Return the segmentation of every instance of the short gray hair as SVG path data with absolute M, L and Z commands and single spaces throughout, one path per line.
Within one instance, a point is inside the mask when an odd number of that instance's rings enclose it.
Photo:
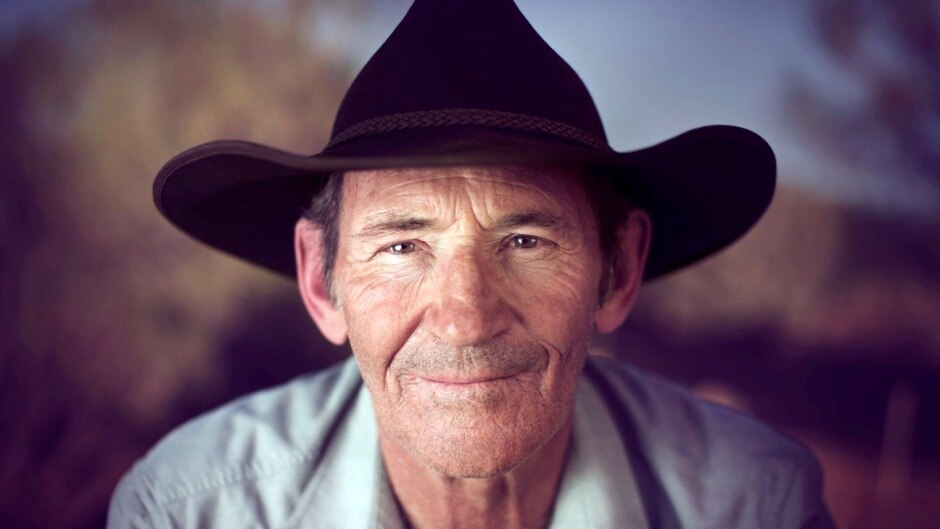
M 332 297 L 333 292 L 332 287 L 333 271 L 338 247 L 339 231 L 339 218 L 342 195 L 344 172 L 338 171 L 329 174 L 325 179 L 325 183 L 321 189 L 313 198 L 310 207 L 302 214 L 304 218 L 317 225 L 322 229 L 323 265 L 325 284 Z

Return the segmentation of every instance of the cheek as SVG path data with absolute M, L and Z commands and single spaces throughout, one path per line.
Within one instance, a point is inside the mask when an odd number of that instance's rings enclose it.
M 579 259 L 575 254 L 552 264 L 522 263 L 508 269 L 506 299 L 530 330 L 551 343 L 563 348 L 564 344 L 581 335 L 590 333 L 597 296 L 599 272 L 591 260 Z
M 395 275 L 374 273 L 358 275 L 345 281 L 339 295 L 342 302 L 342 308 L 348 327 L 348 338 L 364 377 L 370 384 L 383 378 L 387 367 L 398 350 L 404 345 L 420 319 L 419 295 L 424 277 L 419 274 Z

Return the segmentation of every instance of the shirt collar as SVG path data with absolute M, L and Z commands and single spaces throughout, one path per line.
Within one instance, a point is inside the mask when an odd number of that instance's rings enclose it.
M 582 376 L 579 382 L 573 414 L 573 431 L 565 468 L 561 480 L 549 529 L 560 529 L 574 527 L 588 527 L 600 529 L 648 529 L 648 524 L 629 460 L 622 439 L 603 399 L 587 378 Z

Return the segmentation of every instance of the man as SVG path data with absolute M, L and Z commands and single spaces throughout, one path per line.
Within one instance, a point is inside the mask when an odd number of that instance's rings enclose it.
M 587 357 L 591 333 L 615 331 L 627 318 L 641 282 L 684 266 L 727 245 L 747 230 L 765 210 L 774 186 L 774 155 L 756 134 L 734 127 L 704 127 L 645 150 L 618 154 L 609 148 L 593 102 L 575 72 L 543 42 L 510 0 L 418 1 L 352 85 L 339 111 L 330 143 L 322 153 L 307 158 L 244 142 L 218 142 L 194 148 L 168 162 L 153 187 L 158 208 L 181 229 L 211 245 L 295 278 L 304 304 L 323 335 L 337 345 L 349 341 L 355 358 L 339 366 L 242 399 L 195 420 L 168 436 L 126 475 L 113 498 L 108 527 L 416 527 L 608 527 L 612 528 L 739 527 L 831 527 L 820 493 L 819 467 L 806 449 L 748 418 L 698 400 L 679 387 L 616 361 Z

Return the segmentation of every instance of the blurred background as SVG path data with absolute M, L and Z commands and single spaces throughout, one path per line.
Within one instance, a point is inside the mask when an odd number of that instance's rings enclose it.
M 325 344 L 309 321 L 291 283 L 207 249 L 170 228 L 152 205 L 150 185 L 161 164 L 188 146 L 221 138 L 247 139 L 305 153 L 321 150 L 345 87 L 408 9 L 406 0 L 3 0 L 0 11 L 0 527 L 102 528 L 109 496 L 120 475 L 158 439 L 181 421 L 237 396 L 340 361 L 348 351 Z M 618 150 L 638 149 L 702 124 L 729 123 L 757 130 L 777 149 L 780 189 L 766 217 L 738 245 L 705 263 L 648 285 L 623 331 L 596 340 L 597 353 L 616 355 L 680 380 L 702 395 L 757 415 L 810 445 L 824 464 L 828 502 L 841 528 L 936 527 L 940 502 L 940 3 L 930 0 L 792 0 L 691 2 L 519 0 L 520 8 L 550 44 L 581 74 L 599 106 L 611 143 Z

